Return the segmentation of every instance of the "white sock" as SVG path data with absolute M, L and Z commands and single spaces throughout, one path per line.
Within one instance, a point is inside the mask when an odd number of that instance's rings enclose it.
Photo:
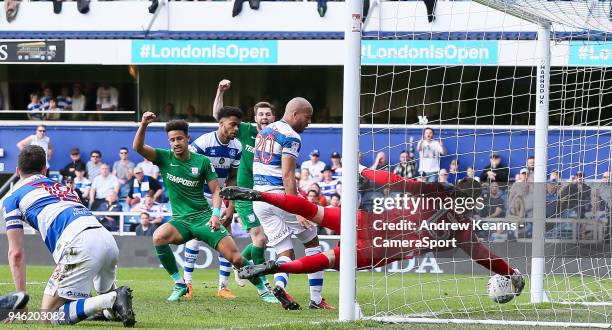
M 286 287 L 288 283 L 288 273 L 281 272 L 283 273 L 278 273 L 274 274 L 274 284 L 286 288 Z M 277 264 L 280 264 L 292 261 L 289 257 L 285 256 L 280 256 L 276 261 Z
M 321 293 L 323 284 L 323 271 L 319 271 L 317 272 L 308 274 L 308 278 L 310 293 L 311 300 L 318 304 L 322 301 Z M 305 248 L 305 255 L 309 256 L 318 254 L 322 252 L 322 248 L 319 246 L 311 248 Z
M 185 244 L 185 248 L 184 255 L 185 259 L 183 269 L 184 272 L 183 277 L 186 284 L 192 283 L 192 278 L 195 265 L 196 261 L 199 251 L 200 244 L 197 238 L 189 241 Z
M 57 320 L 52 323 L 59 324 L 75 324 L 105 309 L 112 308 L 117 295 L 115 291 L 85 299 L 80 299 L 68 302 L 59 308 L 58 312 L 64 314 L 65 318 L 62 320 Z
M 219 253 L 218 255 L 219 265 L 219 290 L 223 289 L 228 287 L 228 283 L 230 275 L 231 275 L 232 267 L 231 263 L 226 259 Z

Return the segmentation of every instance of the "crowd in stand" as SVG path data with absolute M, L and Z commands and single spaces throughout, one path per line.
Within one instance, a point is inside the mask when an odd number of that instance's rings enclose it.
M 118 110 L 119 93 L 117 89 L 107 83 L 102 83 L 95 91 L 90 100 L 84 93 L 83 86 L 79 83 L 75 83 L 71 87 L 66 85 L 61 87 L 59 94 L 55 94 L 52 88 L 48 86 L 44 86 L 41 91 L 35 91 L 30 94 L 30 102 L 27 106 L 28 114 L 28 118 L 32 120 L 81 120 L 85 119 L 92 120 L 102 120 L 101 114 L 93 111 L 114 111 Z M 92 114 L 72 114 L 60 113 L 60 111 L 92 111 Z M 89 85 L 88 88 L 93 88 Z M 95 100 L 95 103 L 91 102 Z
M 448 153 L 441 139 L 436 139 L 432 129 L 426 128 L 415 149 L 413 139 L 407 144 L 408 148 L 399 154 L 399 163 L 391 167 L 385 152 L 379 151 L 369 168 L 390 171 L 402 177 L 424 182 L 436 182 L 451 185 L 466 177 L 479 181 L 483 188 L 484 207 L 473 217 L 487 219 L 511 218 L 522 224 L 517 232 L 503 231 L 479 233 L 489 240 L 504 240 L 531 237 L 532 224 L 523 220 L 533 217 L 534 199 L 534 177 L 535 159 L 531 156 L 527 158 L 525 165 L 514 178 L 510 178 L 510 169 L 499 154 L 491 153 L 489 164 L 478 171 L 471 166 L 463 169 L 456 158 L 451 161 L 448 168 L 440 168 L 440 158 Z M 141 215 L 126 229 L 145 235 L 151 234 L 158 225 L 168 219 L 161 215 L 171 210 L 158 167 L 146 159 L 136 165 L 128 159 L 129 151 L 125 146 L 119 149 L 113 161 L 105 161 L 100 150 L 89 151 L 89 161 L 82 161 L 80 148 L 75 147 L 70 150 L 70 162 L 59 171 L 58 180 L 63 180 L 69 187 L 73 187 L 85 205 L 94 211 L 111 212 L 136 212 Z M 610 218 L 612 203 L 612 188 L 609 172 L 605 172 L 594 181 L 587 183 L 581 171 L 576 172 L 568 182 L 561 182 L 558 170 L 552 170 L 546 183 L 546 214 L 547 218 L 570 219 L 591 219 L 607 223 Z M 300 195 L 312 202 L 325 207 L 337 207 L 341 205 L 342 187 L 342 164 L 340 152 L 333 152 L 326 161 L 322 160 L 319 150 L 315 149 L 309 153 L 309 160 L 303 162 L 295 173 Z M 360 183 L 360 209 L 371 210 L 374 199 L 393 195 L 384 187 L 378 187 L 364 179 Z M 46 134 L 46 127 L 42 125 L 37 127 L 36 133 L 25 138 L 16 145 L 20 149 L 29 144 L 41 145 L 46 151 L 49 160 L 53 154 L 51 140 Z M 552 238 L 571 238 L 574 233 L 570 223 L 547 226 L 547 237 Z M 111 231 L 119 231 L 119 215 L 98 216 L 102 224 Z M 587 239 L 595 234 L 593 226 L 580 225 L 580 237 Z M 172 108 L 167 106 L 165 112 L 172 117 Z M 321 230 L 326 234 L 335 234 L 328 230 Z M 360 153 L 360 164 L 364 155 Z

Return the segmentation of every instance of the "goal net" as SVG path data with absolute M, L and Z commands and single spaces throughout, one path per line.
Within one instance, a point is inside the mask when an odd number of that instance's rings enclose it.
M 372 270 L 357 272 L 356 298 L 362 317 L 388 322 L 479 323 L 531 325 L 612 327 L 612 247 L 610 236 L 612 205 L 612 187 L 610 183 L 612 136 L 612 54 L 610 1 L 478 0 L 474 2 L 437 2 L 434 23 L 427 22 L 426 8 L 422 2 L 382 2 L 370 7 L 361 43 L 361 120 L 359 141 L 363 165 L 420 181 L 443 181 L 452 186 L 467 176 L 481 183 L 483 206 L 466 213 L 480 224 L 470 228 L 480 244 L 525 275 L 526 285 L 521 295 L 504 304 L 493 302 L 487 283 L 498 269 L 477 264 L 462 248 L 412 251 L 408 248 L 397 249 L 383 244 L 416 245 L 409 229 L 389 230 L 372 243 L 378 252 L 366 254 L 376 263 L 376 253 L 383 253 L 387 261 L 402 259 Z M 409 189 L 362 180 L 359 185 L 360 212 L 381 213 L 386 223 L 400 222 L 389 209 L 407 207 L 400 199 L 416 194 Z M 372 235 L 371 228 L 358 227 L 358 237 Z M 451 229 L 436 233 L 442 239 L 457 234 Z M 357 245 L 358 257 L 365 247 Z M 541 37 L 548 31 L 550 40 Z

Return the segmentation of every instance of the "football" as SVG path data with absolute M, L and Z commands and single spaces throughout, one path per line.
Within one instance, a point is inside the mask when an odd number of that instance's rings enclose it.
M 496 274 L 489 279 L 487 286 L 487 290 L 489 298 L 496 302 L 501 304 L 506 303 L 510 301 L 514 298 L 514 292 L 510 278 Z

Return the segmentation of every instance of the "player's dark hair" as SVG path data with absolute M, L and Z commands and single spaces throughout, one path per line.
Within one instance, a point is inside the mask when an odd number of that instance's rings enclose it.
M 258 109 L 263 108 L 267 108 L 271 109 L 272 114 L 275 115 L 276 111 L 276 109 L 271 103 L 267 102 L 259 102 L 254 105 L 254 113 L 257 113 Z
M 333 193 L 330 198 L 330 199 L 334 197 L 337 197 L 340 201 L 341 199 L 341 198 L 340 194 L 336 193 Z
M 150 214 L 147 212 L 142 212 L 141 211 L 140 216 L 145 215 L 148 217 L 146 218 L 150 218 Z
M 423 131 L 423 135 L 427 130 L 431 130 L 433 132 L 431 133 L 435 133 L 436 132 L 432 129 L 434 128 L 429 127 L 425 127 Z
M 228 118 L 234 116 L 240 119 L 242 119 L 243 115 L 241 110 L 237 107 L 231 106 L 223 106 L 219 111 L 217 116 L 219 121 L 224 118 Z
M 149 197 L 154 198 L 155 196 L 155 191 L 151 190 L 148 190 L 145 196 L 145 197 Z
M 121 146 L 120 151 L 122 151 L 125 150 L 123 151 L 129 152 L 128 148 L 126 147 L 122 147 Z
M 94 150 L 90 152 L 90 156 L 94 155 L 92 154 L 98 154 L 101 158 L 102 156 L 102 155 L 100 151 L 98 150 Z
M 165 129 L 167 133 L 168 132 L 178 130 L 183 131 L 187 136 L 188 134 L 188 129 L 189 125 L 185 120 L 179 119 L 175 119 L 177 120 L 172 120 L 166 123 Z
M 22 175 L 28 175 L 41 173 L 47 162 L 46 158 L 46 154 L 45 150 L 41 147 L 36 145 L 28 145 L 21 150 L 18 156 L 18 169 Z

